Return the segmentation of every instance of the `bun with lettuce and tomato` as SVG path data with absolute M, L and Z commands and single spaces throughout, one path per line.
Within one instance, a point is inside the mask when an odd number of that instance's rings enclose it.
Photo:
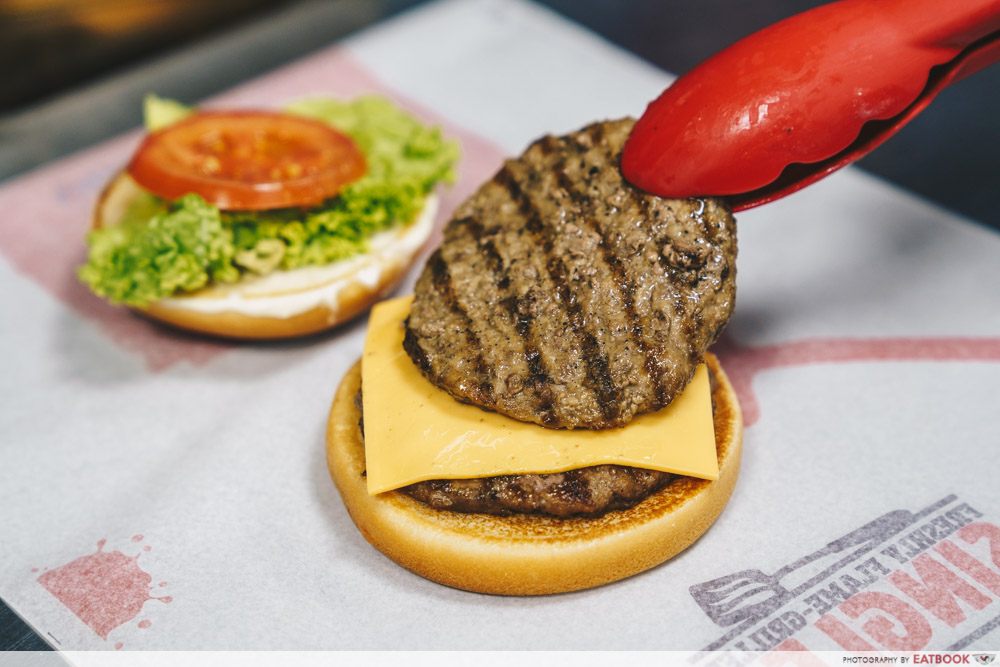
M 346 102 L 315 98 L 294 103 L 281 112 L 196 110 L 151 96 L 145 105 L 148 133 L 126 168 L 107 184 L 94 210 L 87 263 L 79 269 L 79 276 L 97 295 L 173 326 L 218 336 L 247 339 L 285 338 L 318 332 L 353 318 L 393 289 L 430 235 L 437 206 L 435 184 L 454 181 L 457 145 L 386 100 L 372 96 Z

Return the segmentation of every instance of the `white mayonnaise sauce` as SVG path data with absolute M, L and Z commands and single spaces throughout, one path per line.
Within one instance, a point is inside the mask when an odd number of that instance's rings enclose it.
M 438 202 L 436 195 L 430 195 L 426 200 L 424 209 L 409 226 L 379 232 L 370 239 L 369 252 L 322 266 L 310 266 L 288 271 L 277 271 L 262 277 L 245 277 L 233 285 L 219 285 L 188 295 L 167 298 L 160 301 L 162 305 L 171 308 L 181 308 L 204 313 L 236 312 L 250 316 L 288 318 L 308 311 L 320 305 L 325 305 L 336 313 L 341 292 L 348 286 L 358 282 L 372 289 L 378 285 L 384 272 L 407 262 L 425 243 L 433 228 Z

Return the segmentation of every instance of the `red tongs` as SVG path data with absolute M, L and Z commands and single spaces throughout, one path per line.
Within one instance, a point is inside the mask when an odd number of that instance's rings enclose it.
M 744 38 L 691 70 L 651 103 L 632 131 L 621 158 L 624 175 L 635 185 L 656 195 L 675 197 L 726 195 L 736 211 L 751 208 L 793 193 L 870 152 L 918 114 L 946 86 L 1000 60 L 1000 0 L 841 0 L 791 17 Z

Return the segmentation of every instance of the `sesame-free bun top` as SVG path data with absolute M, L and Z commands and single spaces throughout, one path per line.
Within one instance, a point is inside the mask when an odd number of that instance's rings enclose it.
M 364 441 L 358 423 L 360 415 L 354 400 L 361 383 L 360 361 L 348 372 L 335 395 L 327 426 L 327 463 L 349 513 L 366 540 L 402 566 L 435 582 L 475 592 L 510 595 L 536 595 L 580 590 L 616 581 L 657 566 L 692 544 L 715 521 L 730 498 L 739 473 L 742 443 L 742 417 L 735 393 L 715 356 L 706 355 L 706 360 L 716 379 L 712 394 L 719 477 L 715 482 L 681 476 L 631 509 L 613 511 L 596 518 L 560 518 L 538 515 L 499 516 L 461 513 L 433 509 L 398 490 L 369 496 L 365 479 Z
M 359 315 L 394 289 L 430 236 L 437 207 L 437 198 L 432 194 L 414 221 L 406 226 L 383 231 L 372 237 L 369 252 L 325 265 L 275 271 L 264 276 L 244 276 L 238 283 L 213 285 L 191 293 L 162 299 L 135 310 L 155 320 L 190 331 L 237 339 L 273 339 L 303 336 L 334 327 Z M 142 190 L 126 172 L 115 176 L 104 189 L 95 208 L 92 223 L 94 229 L 118 224 L 134 198 L 142 194 Z

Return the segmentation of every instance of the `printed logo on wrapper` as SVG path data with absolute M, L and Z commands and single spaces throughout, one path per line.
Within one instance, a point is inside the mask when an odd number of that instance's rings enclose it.
M 720 658 L 708 651 L 919 651 L 933 644 L 958 652 L 1000 627 L 995 602 L 1000 599 L 1000 521 L 990 520 L 979 510 L 951 495 L 916 512 L 902 509 L 893 510 L 770 573 L 751 568 L 693 585 L 689 593 L 709 619 L 727 631 L 703 650 L 693 662 L 710 665 Z M 977 654 L 974 661 L 985 665 L 993 661 L 993 654 Z
M 174 600 L 169 596 L 155 597 L 149 594 L 154 590 L 166 586 L 166 581 L 152 586 L 152 576 L 141 568 L 138 561 L 142 554 L 151 550 L 151 546 L 145 545 L 132 557 L 117 550 L 105 551 L 107 540 L 103 539 L 97 543 L 97 551 L 53 569 L 47 569 L 36 579 L 42 586 L 99 636 L 106 641 L 113 630 L 137 618 L 142 613 L 145 603 L 151 600 L 169 604 Z M 137 622 L 137 628 L 148 629 L 153 624 L 148 618 Z M 134 535 L 130 541 L 137 545 L 144 540 L 142 535 Z M 115 649 L 122 648 L 123 642 L 115 642 Z
M 987 665 L 992 663 L 995 658 L 995 654 L 978 654 L 973 656 L 973 658 L 977 664 L 982 665 Z

